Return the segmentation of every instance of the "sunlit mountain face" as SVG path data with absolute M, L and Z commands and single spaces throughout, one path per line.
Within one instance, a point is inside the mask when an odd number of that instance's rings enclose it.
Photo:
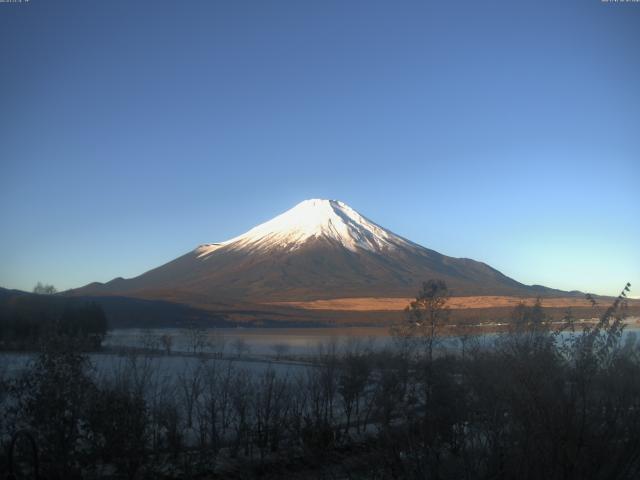
M 335 200 L 312 199 L 303 201 L 289 210 L 239 236 L 223 242 L 204 244 L 166 264 L 130 279 L 118 278 L 104 284 L 94 283 L 73 292 L 83 294 L 140 296 L 189 303 L 207 301 L 289 301 L 353 297 L 396 296 L 409 297 L 415 294 L 421 283 L 428 278 L 439 278 L 446 281 L 454 295 L 553 295 L 561 292 L 537 286 L 525 286 L 483 263 L 469 259 L 448 257 L 397 235 L 365 217 L 346 204 Z

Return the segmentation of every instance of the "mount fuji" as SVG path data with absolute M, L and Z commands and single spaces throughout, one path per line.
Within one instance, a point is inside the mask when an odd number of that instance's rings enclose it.
M 410 297 L 415 295 L 423 281 L 432 278 L 445 279 L 453 295 L 560 296 L 568 293 L 539 286 L 527 286 L 508 277 L 484 263 L 465 258 L 453 258 L 421 246 L 393 233 L 365 217 L 346 204 L 335 200 L 312 199 L 303 201 L 289 210 L 235 238 L 219 243 L 203 244 L 174 260 L 131 279 L 118 278 L 106 283 L 93 283 L 69 293 L 87 295 L 114 295 L 171 301 L 188 305 L 225 304 L 260 304 L 360 297 Z

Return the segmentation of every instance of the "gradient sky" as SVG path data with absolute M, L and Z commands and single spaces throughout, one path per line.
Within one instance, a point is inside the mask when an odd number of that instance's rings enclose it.
M 204 243 L 228 239 L 310 197 L 339 199 L 390 230 L 441 253 L 484 261 L 521 282 L 614 295 L 630 280 L 634 297 L 640 290 L 640 3 L 604 3 L 599 0 L 553 1 L 218 1 L 85 1 L 32 0 L 27 3 L 0 5 L 0 286 L 30 290 L 38 280 L 64 289 L 139 274 Z

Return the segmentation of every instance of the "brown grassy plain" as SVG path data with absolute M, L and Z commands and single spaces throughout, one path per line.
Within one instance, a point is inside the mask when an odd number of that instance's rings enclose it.
M 353 311 L 402 311 L 412 299 L 407 298 L 375 297 L 373 298 L 346 298 L 293 302 L 274 302 L 269 304 L 312 310 Z M 537 300 L 533 297 L 487 296 L 465 296 L 463 297 L 451 297 L 447 304 L 450 309 L 469 309 L 514 307 L 520 303 L 532 304 Z M 590 302 L 585 298 L 575 297 L 561 297 L 557 298 L 542 298 L 542 303 L 545 308 L 587 308 L 591 306 Z M 630 305 L 640 305 L 640 300 L 630 300 Z M 601 302 L 605 305 L 609 302 Z

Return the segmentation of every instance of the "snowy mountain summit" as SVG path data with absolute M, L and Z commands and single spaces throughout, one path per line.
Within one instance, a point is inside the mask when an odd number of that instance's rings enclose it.
M 379 252 L 400 247 L 412 247 L 412 243 L 392 233 L 363 216 L 346 204 L 336 200 L 310 199 L 301 202 L 289 210 L 237 237 L 221 243 L 202 245 L 195 250 L 199 257 L 203 258 L 223 247 L 229 250 L 241 250 L 261 251 L 274 249 L 297 250 L 310 240 L 319 239 L 329 240 L 353 252 L 363 249 L 374 252 Z
M 435 278 L 444 280 L 455 295 L 518 295 L 533 296 L 558 293 L 545 288 L 524 285 L 508 277 L 486 264 L 466 258 L 453 258 L 421 246 L 394 234 L 360 214 L 345 203 L 334 200 L 312 199 L 301 202 L 285 212 L 243 234 L 223 242 L 202 245 L 162 265 L 129 279 L 118 278 L 104 284 L 94 283 L 76 291 L 81 294 L 132 296 L 148 299 L 158 299 L 198 306 L 216 303 L 252 306 L 265 303 L 338 298 L 385 297 L 411 298 L 425 280 Z

